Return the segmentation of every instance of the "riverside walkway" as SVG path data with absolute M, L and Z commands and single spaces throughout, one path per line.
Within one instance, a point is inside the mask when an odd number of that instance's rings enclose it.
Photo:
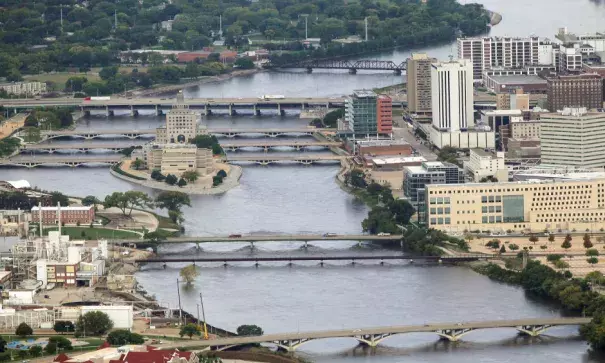
M 391 326 L 367 328 L 285 333 L 231 338 L 222 338 L 211 340 L 192 341 L 171 343 L 161 348 L 181 346 L 203 349 L 223 350 L 253 343 L 266 343 L 275 345 L 280 349 L 292 352 L 304 344 L 317 339 L 336 338 L 353 338 L 361 344 L 371 347 L 375 347 L 389 337 L 400 334 L 411 333 L 434 333 L 442 339 L 450 341 L 457 341 L 464 336 L 476 330 L 496 328 L 511 328 L 522 334 L 534 337 L 544 333 L 547 329 L 558 326 L 582 325 L 590 322 L 592 318 L 577 317 L 567 318 L 555 317 L 553 318 L 533 318 L 523 319 L 467 322 L 433 323 L 423 325 Z

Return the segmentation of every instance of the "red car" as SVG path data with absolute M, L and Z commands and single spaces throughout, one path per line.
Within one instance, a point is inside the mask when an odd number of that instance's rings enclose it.
M 243 236 L 240 234 L 232 234 L 227 237 L 231 238 L 240 238 Z

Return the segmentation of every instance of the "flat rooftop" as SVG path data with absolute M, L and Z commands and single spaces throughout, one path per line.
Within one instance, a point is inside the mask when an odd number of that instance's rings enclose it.
M 605 180 L 605 178 L 595 177 L 583 179 L 531 179 L 520 181 L 505 182 L 487 183 L 471 183 L 449 184 L 430 184 L 426 187 L 482 187 L 489 189 L 489 188 L 500 187 L 514 186 L 536 184 L 543 184 L 584 182 L 588 180 Z
M 476 148 L 475 149 L 471 149 L 472 152 L 480 156 L 487 156 L 495 158 L 497 156 L 493 153 L 488 151 L 483 150 L 485 149 Z
M 425 158 L 421 156 L 416 156 L 418 157 L 398 157 L 378 158 L 374 158 L 373 157 L 372 162 L 377 165 L 383 165 L 400 164 L 415 163 L 419 163 L 426 162 Z
M 497 76 L 490 76 L 491 79 L 500 84 L 527 84 L 546 85 L 547 81 L 544 79 L 534 75 L 499 75 Z

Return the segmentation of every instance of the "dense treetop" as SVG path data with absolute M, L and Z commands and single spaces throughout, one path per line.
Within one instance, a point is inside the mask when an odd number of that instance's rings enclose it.
M 305 21 L 303 15 L 308 15 L 309 37 L 321 38 L 325 43 L 332 39 L 352 35 L 364 36 L 364 17 L 368 19 L 370 40 L 393 39 L 393 45 L 402 45 L 407 36 L 423 42 L 435 41 L 445 36 L 451 38 L 458 32 L 469 36 L 485 30 L 488 19 L 482 7 L 476 4 L 460 5 L 454 0 L 429 0 L 425 5 L 419 0 L 366 0 L 356 1 L 334 0 L 261 0 L 255 3 L 244 0 L 146 0 L 91 0 L 79 2 L 71 0 L 22 1 L 12 0 L 0 0 L 0 64 L 0 76 L 17 80 L 21 74 L 35 74 L 45 71 L 64 70 L 70 67 L 86 68 L 94 66 L 105 66 L 116 63 L 118 52 L 142 48 L 196 50 L 209 45 L 218 37 L 219 15 L 223 17 L 223 28 L 227 45 L 247 46 L 246 36 L 251 34 L 267 40 L 295 40 L 304 38 Z M 174 20 L 171 31 L 162 29 L 160 23 L 167 20 Z

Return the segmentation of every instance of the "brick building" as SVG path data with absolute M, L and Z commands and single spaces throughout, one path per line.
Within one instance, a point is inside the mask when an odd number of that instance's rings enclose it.
M 563 75 L 547 78 L 548 109 L 552 112 L 562 110 L 567 107 L 575 107 L 573 108 L 583 107 L 589 109 L 603 108 L 603 84 L 602 77 L 597 74 L 578 74 L 576 75 Z
M 56 206 L 52 206 L 48 207 L 41 207 L 42 223 L 45 224 L 55 224 L 59 223 L 59 219 L 62 223 L 69 224 L 89 224 L 93 222 L 95 218 L 95 211 L 93 206 L 60 207 Z M 32 222 L 39 223 L 40 219 L 40 207 L 37 206 L 32 208 L 31 212 L 32 214 Z M 60 212 L 60 218 L 58 217 Z

